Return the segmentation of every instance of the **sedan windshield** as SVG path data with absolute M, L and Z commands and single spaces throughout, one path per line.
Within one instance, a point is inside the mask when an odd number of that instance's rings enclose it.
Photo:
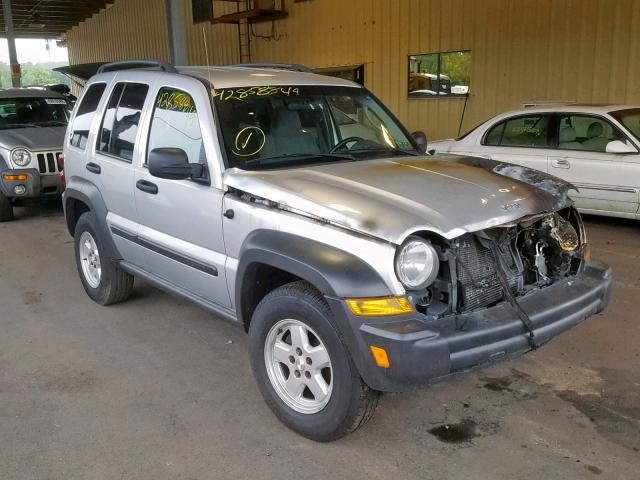
M 289 86 L 262 86 L 226 89 L 217 89 L 213 92 L 225 146 L 229 167 L 254 170 L 298 166 L 336 161 L 364 160 L 393 155 L 418 155 L 408 134 L 398 121 L 365 89 L 345 87 Z
M 56 98 L 45 98 L 35 97 L 33 98 L 4 98 L 0 99 L 0 129 L 22 128 L 46 126 L 66 126 L 68 121 L 69 112 L 67 103 L 64 99 Z
M 632 109 L 627 109 L 611 112 L 611 115 L 623 125 L 634 135 L 637 140 L 640 140 L 640 108 L 634 108 Z

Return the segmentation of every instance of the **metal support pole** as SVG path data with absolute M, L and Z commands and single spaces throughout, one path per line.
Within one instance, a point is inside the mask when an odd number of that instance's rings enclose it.
M 11 0 L 3 0 L 3 10 L 5 26 L 5 30 L 9 53 L 10 64 L 12 84 L 13 88 L 19 88 L 21 85 L 21 70 L 17 58 L 15 42 L 15 37 L 12 13 Z
M 187 56 L 184 15 L 183 0 L 165 0 L 165 5 L 167 21 L 167 27 L 170 61 L 174 65 L 187 65 Z

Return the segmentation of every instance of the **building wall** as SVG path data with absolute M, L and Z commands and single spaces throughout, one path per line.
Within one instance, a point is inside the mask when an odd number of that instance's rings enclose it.
M 472 83 L 462 131 L 499 112 L 521 106 L 523 102 L 548 100 L 587 102 L 640 103 L 640 27 L 640 0 L 313 0 L 297 3 L 286 0 L 289 17 L 276 23 L 273 32 L 271 23 L 256 25 L 253 32 L 263 36 L 275 35 L 268 39 L 252 38 L 252 61 L 301 63 L 313 67 L 365 64 L 366 85 L 390 107 L 411 130 L 425 130 L 431 139 L 457 135 L 465 100 L 454 98 L 408 100 L 407 95 L 408 54 L 468 49 L 472 50 Z M 163 0 L 117 0 L 114 6 L 73 29 L 67 36 L 72 63 L 120 58 L 168 58 Z M 189 62 L 206 64 L 203 35 L 207 39 L 210 64 L 224 64 L 238 61 L 237 31 L 234 26 L 190 25 L 190 2 L 184 1 Z M 222 6 L 230 2 L 215 2 L 218 15 Z
M 132 59 L 158 59 L 167 61 L 169 57 L 169 52 L 167 40 L 167 26 L 164 0 L 120 0 L 66 33 L 70 64 Z
M 133 59 L 152 59 L 169 61 L 170 57 L 168 42 L 165 0 L 117 0 L 111 5 L 66 33 L 70 64 Z M 217 65 L 237 62 L 238 53 L 237 40 L 237 30 L 236 26 L 203 24 L 193 25 L 192 20 L 191 2 L 183 0 L 188 64 Z M 216 6 L 216 14 L 235 11 L 235 5 L 226 3 Z M 207 63 L 207 52 L 209 59 Z

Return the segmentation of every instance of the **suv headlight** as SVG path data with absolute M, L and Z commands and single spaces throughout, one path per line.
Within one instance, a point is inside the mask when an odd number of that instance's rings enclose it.
M 27 165 L 31 162 L 31 155 L 29 151 L 23 148 L 18 148 L 13 150 L 11 154 L 11 159 L 14 164 L 20 167 L 23 167 Z
M 428 287 L 436 279 L 439 269 L 439 260 L 438 255 L 434 247 L 426 240 L 416 236 L 409 236 L 399 249 L 396 255 L 395 266 L 396 274 L 401 283 L 409 290 L 417 290 Z

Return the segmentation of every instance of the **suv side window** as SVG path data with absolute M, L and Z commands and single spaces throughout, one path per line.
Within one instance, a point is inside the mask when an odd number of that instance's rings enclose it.
M 106 83 L 96 83 L 89 86 L 81 102 L 78 107 L 73 123 L 71 131 L 70 145 L 85 150 L 89 134 L 90 127 L 99 103 L 106 87 Z
M 489 146 L 499 146 L 534 147 L 549 147 L 548 139 L 550 115 L 544 114 L 542 115 L 521 116 L 503 121 L 495 126 L 486 134 L 483 144 Z
M 559 139 L 558 148 L 570 150 L 582 150 L 594 152 L 606 152 L 606 145 L 613 140 L 626 140 L 625 135 L 603 118 L 585 115 L 569 115 L 560 116 L 559 123 Z
M 132 160 L 135 141 L 141 114 L 148 90 L 148 85 L 135 83 L 117 83 L 113 90 L 104 115 L 97 144 L 98 151 L 128 161 Z
M 152 150 L 158 148 L 180 148 L 186 153 L 190 163 L 201 163 L 206 164 L 206 159 L 199 120 L 194 101 L 190 95 L 180 90 L 169 87 L 162 87 L 159 92 L 155 102 L 150 128 L 147 152 L 147 157 Z

